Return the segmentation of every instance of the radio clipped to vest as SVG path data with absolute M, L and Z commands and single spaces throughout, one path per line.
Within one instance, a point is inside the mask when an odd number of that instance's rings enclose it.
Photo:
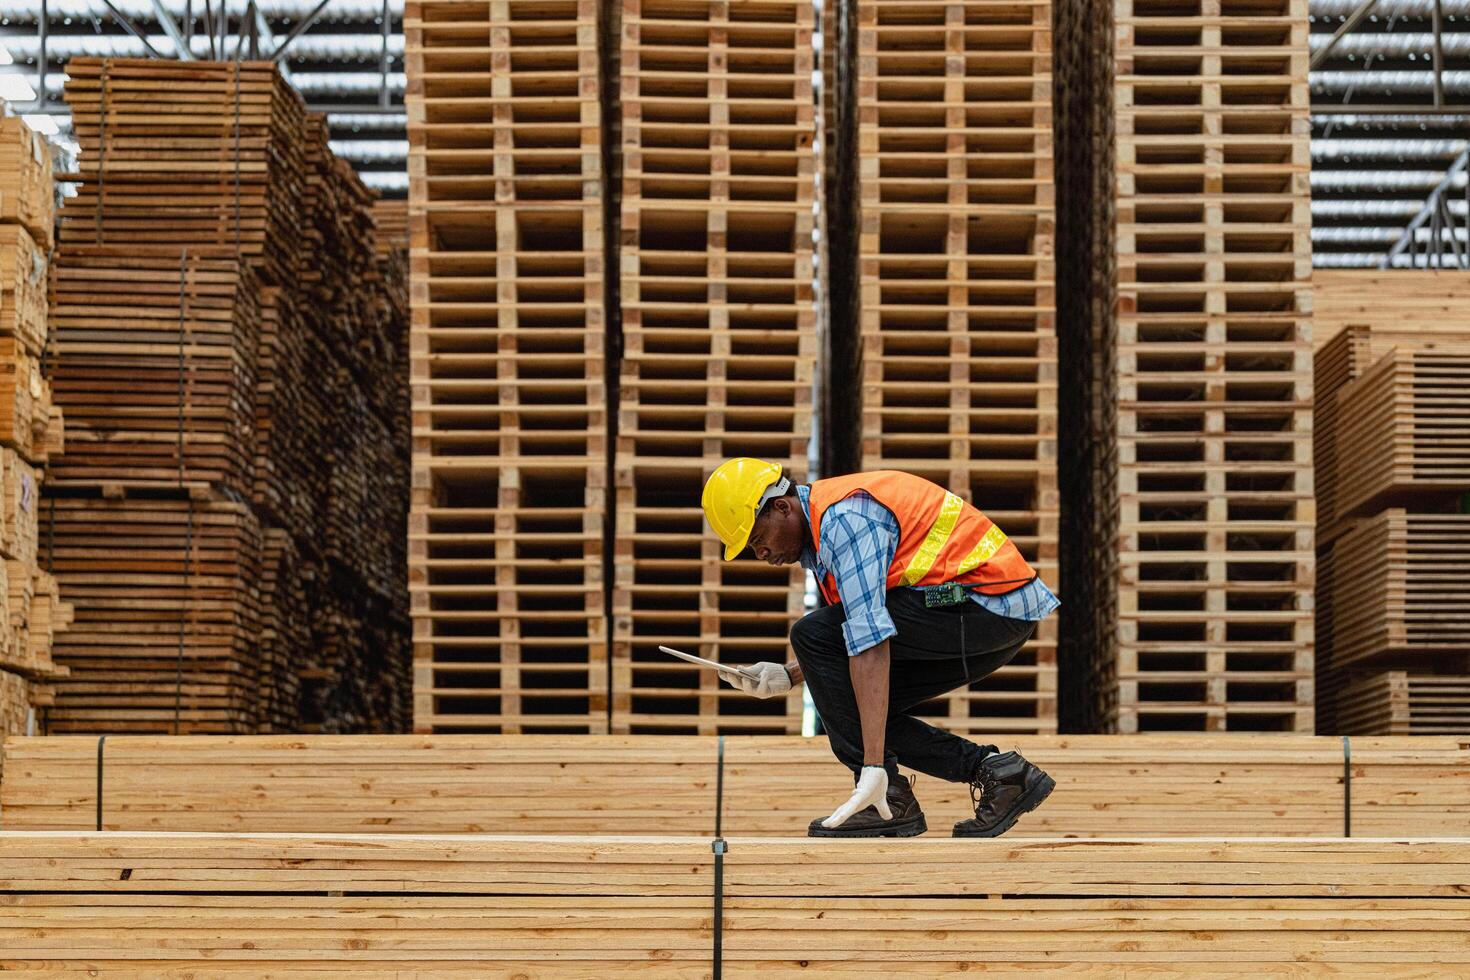
M 966 588 L 958 583 L 946 583 L 938 586 L 924 587 L 919 590 L 923 593 L 925 606 L 929 608 L 955 606 L 965 602 L 968 597 Z

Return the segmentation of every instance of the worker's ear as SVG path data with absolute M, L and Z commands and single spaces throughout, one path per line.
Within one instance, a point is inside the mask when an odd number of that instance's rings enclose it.
M 790 497 L 782 496 L 771 501 L 771 507 L 785 517 L 790 515 L 792 511 L 792 501 Z

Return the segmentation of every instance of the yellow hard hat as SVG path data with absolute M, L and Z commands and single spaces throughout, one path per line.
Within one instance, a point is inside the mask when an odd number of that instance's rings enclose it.
M 701 503 L 707 520 L 723 543 L 725 560 L 733 560 L 746 546 L 763 496 L 771 486 L 781 479 L 782 467 L 778 464 L 747 457 L 730 459 L 716 468 L 704 486 Z

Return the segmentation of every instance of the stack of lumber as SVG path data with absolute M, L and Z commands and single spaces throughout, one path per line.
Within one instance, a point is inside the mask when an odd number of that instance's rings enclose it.
M 47 489 L 46 560 L 78 598 L 78 632 L 56 654 L 74 672 L 59 691 L 52 730 L 70 732 L 397 731 L 406 727 L 409 701 L 406 564 L 407 331 L 403 257 L 375 241 L 372 194 L 328 147 L 327 130 L 270 64 L 75 59 L 66 89 L 81 150 L 79 194 L 63 209 L 50 296 L 57 399 L 74 416 L 72 453 L 58 461 Z
M 373 206 L 373 214 L 377 230 L 377 242 L 380 255 L 392 251 L 402 251 L 406 253 L 409 247 L 408 210 L 408 203 L 406 199 L 378 199 Z
M 916 973 L 926 976 L 1035 969 L 1113 976 L 1191 972 L 1223 977 L 1299 972 L 1304 962 L 1324 971 L 1382 975 L 1390 964 L 1407 975 L 1444 976 L 1465 972 L 1470 932 L 1459 895 L 1470 857 L 1466 838 L 1303 841 L 1133 838 L 1096 841 L 781 841 L 733 837 L 715 858 L 709 838 L 440 837 L 13 833 L 0 836 L 0 966 L 8 971 L 295 976 L 344 971 L 454 975 L 473 962 L 481 972 L 551 978 L 752 975 L 767 977 Z
M 1413 333 L 1463 333 L 1466 329 L 1464 298 L 1470 287 L 1470 273 L 1463 270 L 1439 270 L 1315 269 L 1313 276 L 1314 295 L 1313 316 L 1314 345 L 1319 348 L 1336 338 L 1340 331 L 1349 326 L 1370 325 Z
M 42 252 L 48 251 L 54 243 L 55 192 L 51 151 L 44 137 L 32 129 L 17 116 L 0 115 L 0 227 L 22 226 Z
M 433 833 L 711 834 L 719 818 L 725 834 L 804 836 L 808 822 L 850 792 L 850 774 L 833 759 L 825 740 L 773 735 L 725 737 L 722 756 L 717 739 L 700 736 L 511 736 L 107 737 L 11 738 L 4 745 L 4 776 L 0 783 L 0 826 L 11 830 L 94 829 L 100 808 L 103 830 Z M 1328 837 L 1344 834 L 1433 836 L 1460 833 L 1470 812 L 1470 749 L 1454 738 L 1322 738 L 1250 734 L 1163 736 L 1034 736 L 1000 748 L 1020 748 L 1058 781 L 1045 805 L 1023 819 L 1017 834 L 1048 837 L 1187 836 L 1253 837 L 1269 826 L 1273 835 Z M 936 837 L 970 813 L 969 788 L 919 776 L 916 791 Z
M 38 565 L 39 515 L 43 469 L 58 458 L 62 448 L 62 412 L 51 397 L 54 360 L 47 366 L 45 357 L 48 341 L 47 254 L 54 242 L 54 191 L 51 152 L 47 142 L 18 118 L 0 115 L 0 560 L 0 592 L 5 598 L 4 614 L 0 616 L 0 733 L 19 734 L 38 730 L 53 696 L 50 682 L 67 673 L 51 659 L 54 636 L 68 624 L 72 608 L 61 600 L 56 580 Z
M 607 443 L 604 202 L 597 5 L 593 0 L 409 0 L 405 18 L 412 258 L 412 485 L 409 543 L 414 673 L 414 728 L 423 732 L 606 732 L 608 680 L 603 541 L 608 483 Z
M 847 317 L 856 318 L 856 385 L 835 373 L 830 384 L 851 396 L 834 413 L 860 416 L 849 465 L 866 470 L 897 469 L 920 475 L 966 498 L 996 521 L 1053 590 L 1058 583 L 1057 360 L 1054 244 L 1056 216 L 1052 158 L 1052 12 L 1049 0 L 999 4 L 985 0 L 857 0 L 854 63 L 839 69 L 838 102 L 852 89 L 856 120 L 838 121 L 832 216 L 834 344 Z M 971 687 L 947 695 L 920 712 L 930 723 L 961 732 L 1056 732 L 1058 621 L 1053 616 L 1010 664 Z
M 726 458 L 748 456 L 777 462 L 794 482 L 807 482 L 816 340 L 813 225 L 815 108 L 812 85 L 814 10 L 810 5 L 776 0 L 730 3 L 695 0 L 634 0 L 620 6 L 622 178 L 619 240 L 622 335 L 614 480 L 616 512 L 613 546 L 613 731 L 636 733 L 795 733 L 801 730 L 801 695 L 758 702 L 721 683 L 714 673 L 658 653 L 660 643 L 726 662 L 785 661 L 790 624 L 803 613 L 803 572 L 798 566 L 768 567 L 749 559 L 726 564 L 719 539 L 707 529 L 699 503 L 704 481 Z
M 1463 733 L 1470 730 L 1470 676 L 1436 676 L 1398 670 L 1364 675 L 1354 681 L 1339 697 L 1335 706 L 1337 723 L 1343 730 L 1382 733 L 1395 736 Z
M 1071 364 L 1065 412 L 1075 439 L 1067 453 L 1072 473 L 1065 581 L 1088 583 L 1064 657 L 1069 712 L 1089 731 L 1311 731 L 1313 723 L 1313 529 L 1308 26 L 1305 0 L 1241 6 L 1150 0 L 1094 4 L 1065 0 L 1059 7 L 1060 117 L 1063 261 L 1073 283 L 1063 315 L 1063 361 Z
M 1318 496 L 1317 687 L 1318 731 L 1369 734 L 1443 731 L 1470 710 L 1462 682 L 1470 667 L 1470 634 L 1457 626 L 1470 618 L 1470 601 L 1461 572 L 1470 549 L 1470 519 L 1463 514 L 1470 489 L 1470 442 L 1464 434 L 1470 421 L 1470 328 L 1447 312 L 1470 279 L 1462 273 L 1416 270 L 1382 272 L 1354 271 L 1317 272 L 1316 307 L 1329 310 L 1331 335 L 1315 352 L 1315 459 Z
M 72 110 L 74 135 L 82 148 L 78 161 L 79 187 L 60 215 L 61 244 L 123 245 L 164 248 L 234 246 L 268 283 L 284 283 L 298 271 L 302 197 L 308 181 L 303 136 L 307 118 L 304 103 L 268 62 L 162 62 L 154 60 L 77 58 L 68 62 L 66 100 Z M 160 100 L 160 89 L 167 87 L 168 99 Z

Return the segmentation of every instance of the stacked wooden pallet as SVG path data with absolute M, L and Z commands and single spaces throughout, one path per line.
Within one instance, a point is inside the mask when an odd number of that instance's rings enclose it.
M 57 654 L 73 669 L 52 719 L 56 731 L 235 732 L 404 728 L 408 704 L 406 586 L 406 294 L 373 235 L 372 194 L 328 147 L 327 130 L 270 64 L 77 59 L 70 63 L 67 93 L 81 147 L 79 194 L 63 209 L 51 301 L 56 330 L 52 353 L 59 398 L 76 417 L 73 449 L 48 486 L 46 557 L 78 595 L 80 630 Z
M 804 836 L 809 819 L 847 795 L 851 778 L 821 739 L 763 735 L 726 737 L 722 756 L 715 738 L 696 736 L 593 736 L 107 737 L 12 738 L 4 744 L 4 778 L 0 782 L 0 825 L 7 829 L 92 829 L 99 814 L 107 830 L 424 833 L 710 834 L 719 812 L 726 834 Z M 1266 825 L 1275 836 L 1332 837 L 1340 834 L 1433 836 L 1459 833 L 1470 813 L 1470 750 L 1457 738 L 1321 738 L 1251 734 L 1164 736 L 1032 736 L 1000 747 L 1021 749 L 1058 781 L 1045 806 L 1026 816 L 1017 833 L 1044 837 L 1191 836 L 1257 836 Z M 969 787 L 920 777 L 916 789 L 935 837 L 970 812 Z M 630 780 L 643 790 L 629 795 Z
M 1078 526 L 1069 529 L 1068 581 L 1089 580 L 1095 614 L 1083 621 L 1065 660 L 1076 677 L 1077 713 L 1100 730 L 1311 730 L 1312 722 L 1313 493 L 1311 455 L 1309 160 L 1306 4 L 1300 0 L 1253 6 L 1122 0 L 1110 6 L 1066 2 L 1060 10 L 1066 75 L 1061 153 L 1068 190 L 1066 262 L 1078 292 L 1066 320 L 1068 358 L 1079 358 L 1078 391 L 1067 403 L 1072 427 L 1085 433 L 1076 483 Z M 1099 210 L 1090 196 L 1102 188 L 1116 206 Z M 1098 147 L 1113 144 L 1116 161 Z
M 620 38 L 622 163 L 620 247 L 622 339 L 615 476 L 616 520 L 613 549 L 613 727 L 617 732 L 799 732 L 801 693 L 760 703 L 722 684 L 714 674 L 658 653 L 660 643 L 735 664 L 789 658 L 788 629 L 803 609 L 803 574 L 798 566 L 768 568 L 751 561 L 723 562 L 720 543 L 706 528 L 699 504 L 703 482 L 724 459 L 746 455 L 778 462 L 793 481 L 806 481 L 817 327 L 812 289 L 815 108 L 812 89 L 814 12 L 811 6 L 779 0 L 733 3 L 686 0 L 636 0 L 622 5 Z
M 597 4 L 591 0 L 411 0 L 406 9 L 411 237 L 413 466 L 409 550 L 414 639 L 414 727 L 421 731 L 606 731 L 608 677 L 603 542 L 607 495 L 604 287 L 605 250 Z
M 1465 388 L 1470 379 L 1470 329 L 1450 312 L 1470 277 L 1462 273 L 1417 270 L 1398 272 L 1339 271 L 1317 275 L 1317 306 L 1325 311 L 1331 336 L 1315 351 L 1315 456 L 1318 493 L 1317 686 L 1318 731 L 1385 734 L 1404 732 L 1414 717 L 1414 731 L 1435 731 L 1433 717 L 1450 726 L 1466 705 L 1460 680 L 1470 666 L 1464 638 L 1457 639 L 1454 625 L 1470 615 L 1458 568 L 1470 547 L 1470 524 L 1465 524 L 1463 501 L 1470 488 L 1470 442 L 1463 436 L 1470 414 Z
M 1461 888 L 1470 858 L 1465 838 L 1301 841 L 1280 838 L 1074 841 L 821 841 L 728 839 L 716 859 L 709 838 L 440 837 L 15 833 L 0 836 L 1 966 L 8 971 L 160 974 L 205 972 L 212 976 L 319 976 L 336 972 L 397 973 L 409 962 L 424 976 L 451 976 L 473 963 L 479 972 L 552 978 L 729 975 L 793 978 L 814 975 L 1060 971 L 1111 977 L 1189 973 L 1238 977 L 1299 971 L 1303 963 L 1333 974 L 1449 976 L 1470 967 Z
M 0 115 L 0 592 L 5 598 L 4 614 L 0 616 L 0 731 L 13 734 L 37 730 L 52 699 L 51 681 L 67 673 L 51 659 L 54 635 L 68 625 L 71 609 L 59 596 L 56 580 L 38 565 L 39 510 L 43 469 L 62 449 L 62 412 L 52 401 L 50 372 L 43 372 L 48 339 L 47 254 L 54 241 L 54 191 L 50 149 L 46 141 L 18 118 Z
M 1051 4 L 1046 0 L 1001 4 L 982 0 L 918 3 L 895 0 L 861 0 L 856 5 L 856 124 L 837 128 L 856 143 L 836 147 L 837 155 L 855 160 L 855 227 L 840 230 L 853 236 L 861 392 L 857 460 L 862 469 L 900 469 L 926 477 L 970 500 L 998 522 L 1051 587 L 1058 588 L 1057 379 L 1054 267 L 1055 207 L 1052 166 Z M 933 723 L 962 732 L 1047 732 L 1057 730 L 1056 619 L 1050 619 L 1014 661 L 983 681 L 939 700 L 923 713 Z

